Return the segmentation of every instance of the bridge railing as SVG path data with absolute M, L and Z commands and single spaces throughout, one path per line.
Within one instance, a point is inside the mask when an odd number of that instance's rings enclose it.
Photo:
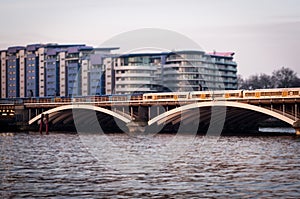
M 278 110 L 273 108 L 267 107 L 263 107 L 269 110 L 277 113 L 287 117 L 290 119 L 295 120 L 295 121 L 300 119 L 300 118 L 296 117 L 296 115 L 290 111 L 286 111 Z
M 15 104 L 13 105 L 23 104 L 24 102 L 24 100 L 22 99 L 0 99 L 0 104 L 5 104 L 3 105 L 8 104 Z

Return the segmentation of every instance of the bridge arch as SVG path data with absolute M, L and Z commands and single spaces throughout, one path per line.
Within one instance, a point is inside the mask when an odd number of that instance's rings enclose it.
M 200 102 L 192 104 L 185 105 L 168 111 L 163 113 L 163 114 L 157 116 L 148 121 L 148 125 L 151 125 L 158 122 L 165 121 L 167 117 L 174 114 L 177 115 L 181 113 L 181 111 L 191 110 L 191 109 L 204 107 L 221 106 L 232 107 L 244 109 L 253 111 L 265 114 L 271 116 L 287 123 L 293 126 L 293 125 L 295 121 L 292 119 L 288 117 L 274 111 L 272 111 L 268 109 L 253 105 L 249 104 L 227 101 L 211 101 L 207 102 Z
M 129 123 L 131 120 L 128 118 L 122 115 L 107 109 L 91 105 L 75 104 L 71 105 L 67 105 L 61 106 L 54 108 L 48 110 L 36 116 L 30 120 L 28 121 L 29 125 L 33 124 L 35 122 L 41 118 L 41 114 L 49 114 L 54 113 L 58 111 L 76 109 L 81 109 L 92 110 L 100 112 L 105 113 L 112 116 L 117 118 L 126 123 Z

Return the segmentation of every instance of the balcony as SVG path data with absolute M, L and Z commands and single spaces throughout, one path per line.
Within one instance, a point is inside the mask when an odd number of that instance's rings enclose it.
M 140 92 L 154 92 L 156 91 L 151 89 L 151 88 L 140 87 L 138 88 L 116 88 L 115 91 L 117 94 L 124 93 L 128 93 L 128 94 L 139 91 Z
M 190 75 L 195 74 L 200 74 L 200 72 L 196 71 L 185 71 L 175 70 L 171 70 L 169 71 L 164 71 L 163 75 L 176 74 L 184 75 L 187 74 L 185 75 L 192 74 Z
M 155 71 L 157 70 L 157 66 L 143 65 L 130 66 L 126 65 L 127 66 L 117 66 L 113 68 L 117 71 L 122 70 L 142 70 Z
M 184 56 L 180 57 L 182 56 L 178 57 L 170 57 L 166 59 L 166 62 L 171 62 L 186 61 L 191 61 L 189 62 L 196 61 L 205 61 L 205 59 L 201 57 L 202 58 L 185 58 Z
M 124 80 L 118 80 L 120 81 L 116 81 L 116 85 L 146 85 L 155 84 L 155 81 L 151 80 L 126 80 L 122 81 Z
M 162 67 L 165 69 L 174 68 L 198 68 L 196 69 L 201 68 L 205 65 L 199 64 L 166 64 Z
M 156 77 L 156 75 L 147 73 L 116 73 L 115 76 L 116 78 L 121 77 Z
M 164 82 L 169 81 L 177 82 L 184 81 L 201 81 L 204 79 L 200 77 L 197 78 L 195 77 L 196 78 L 192 78 L 188 79 L 190 78 L 186 78 L 179 76 L 175 77 L 164 77 L 163 80 Z

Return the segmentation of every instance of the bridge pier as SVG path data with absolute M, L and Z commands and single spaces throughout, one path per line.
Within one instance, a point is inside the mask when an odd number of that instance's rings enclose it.
M 143 134 L 145 131 L 147 124 L 147 122 L 139 121 L 132 121 L 128 123 L 127 126 L 129 130 L 129 134 L 132 135 L 136 135 Z
M 296 133 L 296 135 L 300 136 L 300 128 L 296 129 L 295 127 Z
M 137 117 L 136 119 L 131 121 L 132 122 L 127 123 L 127 126 L 129 130 L 129 134 L 132 135 L 137 135 L 142 134 L 144 133 L 146 128 L 148 124 L 147 122 L 148 118 L 148 107 L 144 106 L 139 106 L 138 108 L 138 112 Z
M 211 97 L 207 98 L 200 93 L 183 98 L 179 102 L 177 98 L 167 98 L 163 101 L 157 100 L 156 94 L 150 97 L 153 100 L 144 100 L 142 99 L 130 101 L 128 106 L 128 101 L 105 101 L 105 103 L 98 101 L 90 105 L 91 99 L 82 97 L 79 101 L 75 103 L 68 99 L 59 99 L 59 103 L 52 99 L 1 99 L 0 104 L 0 119 L 1 131 L 5 127 L 20 129 L 36 128 L 38 119 L 40 121 L 40 114 L 45 113 L 49 113 L 49 124 L 67 125 L 72 126 L 74 124 L 72 115 L 68 115 L 71 110 L 90 110 L 100 112 L 97 116 L 97 119 L 101 120 L 102 124 L 106 125 L 106 116 L 116 118 L 122 122 L 122 126 L 127 123 L 127 132 L 133 134 L 146 133 L 152 131 L 154 128 L 165 129 L 177 128 L 182 120 L 186 126 L 205 121 L 204 125 L 203 129 L 210 128 L 206 121 L 211 119 L 211 111 L 201 111 L 201 115 L 200 119 L 195 117 L 192 111 L 198 109 L 211 110 L 212 107 L 226 107 L 226 113 L 228 117 L 225 118 L 226 125 L 231 124 L 236 127 L 239 131 L 245 131 L 260 122 L 260 118 L 273 117 L 290 125 L 296 130 L 296 134 L 300 136 L 300 123 L 299 119 L 300 111 L 299 107 L 300 100 L 299 95 L 300 91 L 298 88 L 288 92 L 282 88 L 282 95 L 278 95 L 279 90 L 274 91 L 270 90 L 270 95 L 260 97 L 260 91 L 249 91 L 249 97 L 243 95 L 237 99 L 236 92 L 232 93 L 235 97 L 231 98 L 231 93 L 226 93 L 226 100 L 217 100 L 211 101 Z M 93 123 L 85 116 L 87 125 Z M 186 113 L 191 114 L 187 116 L 181 116 Z M 222 119 L 217 117 L 216 123 Z M 214 92 L 209 95 L 216 96 Z M 106 126 L 111 127 L 111 122 Z M 80 121 L 86 121 L 82 117 Z M 123 130 L 120 127 L 116 130 Z M 164 92 L 159 94 L 163 96 Z M 62 113 L 66 110 L 67 113 Z
M 296 120 L 298 121 L 294 122 L 293 127 L 295 129 L 296 133 L 296 135 L 299 135 L 300 137 L 300 120 Z
M 15 107 L 15 124 L 17 128 L 18 129 L 23 130 L 27 130 L 29 128 L 28 124 L 29 116 L 29 112 L 30 114 L 29 110 L 24 107 L 24 105 L 18 105 L 16 106 Z

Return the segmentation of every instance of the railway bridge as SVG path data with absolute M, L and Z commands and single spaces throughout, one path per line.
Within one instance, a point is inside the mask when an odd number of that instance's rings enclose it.
M 296 133 L 300 135 L 300 114 L 299 107 L 300 95 L 266 96 L 262 97 L 256 94 L 251 97 L 240 96 L 230 97 L 225 91 L 223 95 L 212 95 L 207 98 L 200 97 L 196 98 L 191 97 L 185 98 L 180 98 L 180 93 L 173 94 L 172 97 L 150 98 L 143 97 L 135 99 L 116 99 L 112 100 L 95 97 L 69 98 L 30 99 L 22 100 L 8 100 L 0 102 L 0 110 L 1 112 L 0 121 L 5 121 L 11 119 L 18 125 L 22 127 L 37 127 L 41 121 L 42 115 L 48 115 L 50 129 L 76 127 L 76 131 L 94 131 L 115 132 L 120 131 L 133 133 L 138 132 L 149 132 L 147 133 L 166 131 L 174 132 L 179 129 L 186 132 L 196 131 L 198 133 L 210 131 L 237 132 L 253 130 L 258 130 L 259 125 L 264 121 L 272 118 L 294 128 Z

